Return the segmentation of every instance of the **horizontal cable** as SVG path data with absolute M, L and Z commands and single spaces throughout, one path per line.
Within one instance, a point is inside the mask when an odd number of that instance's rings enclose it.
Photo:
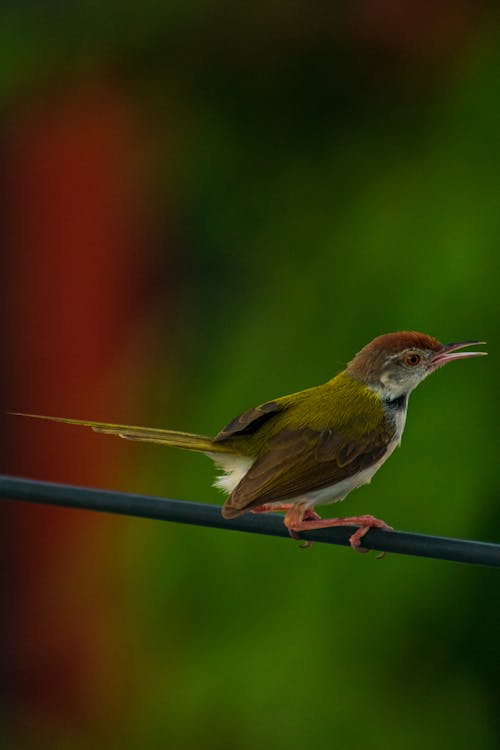
M 283 537 L 290 537 L 283 523 L 283 516 L 275 513 L 257 514 L 248 513 L 234 519 L 226 520 L 222 518 L 220 506 L 127 493 L 40 481 L 10 476 L 0 475 L 0 499 L 17 500 L 139 517 Z M 367 549 L 500 567 L 500 545 L 496 544 L 396 531 L 386 531 L 372 528 L 362 540 L 362 546 Z M 306 531 L 300 534 L 301 539 L 340 545 L 349 545 L 349 538 L 353 532 L 353 526 Z

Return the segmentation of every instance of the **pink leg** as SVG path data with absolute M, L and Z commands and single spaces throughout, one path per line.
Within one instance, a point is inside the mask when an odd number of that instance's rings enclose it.
M 309 522 L 321 520 L 321 516 L 309 507 L 304 509 L 300 503 L 287 503 L 277 505 L 269 504 L 265 504 L 252 508 L 252 513 L 261 513 L 277 511 L 287 511 L 287 516 L 298 504 L 302 510 L 301 516 L 301 520 Z M 301 537 L 296 532 L 296 530 L 289 527 L 286 521 L 286 515 L 285 517 L 285 524 L 289 530 L 290 536 L 295 539 L 299 539 Z M 312 545 L 311 541 L 304 540 L 300 547 L 303 548 L 308 548 Z
M 271 503 L 267 503 L 269 504 L 264 504 L 253 507 L 251 510 L 252 513 L 263 513 L 277 511 L 285 510 L 287 511 L 293 507 L 293 503 L 274 505 Z
M 369 551 L 361 548 L 360 541 L 371 528 L 378 528 L 386 530 L 393 530 L 390 526 L 383 521 L 376 518 L 370 515 L 366 515 L 342 518 L 319 519 L 307 520 L 306 516 L 303 512 L 304 508 L 301 504 L 297 504 L 289 509 L 284 520 L 285 524 L 291 533 L 308 530 L 325 528 L 337 526 L 356 525 L 360 527 L 357 531 L 352 534 L 349 540 L 351 547 L 358 552 L 364 552 Z
M 271 504 L 265 504 L 257 506 L 251 509 L 251 513 L 262 513 L 280 511 L 289 511 L 297 505 L 293 503 L 286 503 L 284 504 L 279 504 L 275 505 Z M 319 520 L 321 519 L 320 515 L 310 508 L 307 508 L 302 515 L 302 520 Z

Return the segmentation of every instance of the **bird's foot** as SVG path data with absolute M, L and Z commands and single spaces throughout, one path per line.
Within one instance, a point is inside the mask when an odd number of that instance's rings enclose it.
M 392 530 L 392 527 L 381 520 L 369 515 L 356 516 L 352 517 L 322 519 L 315 513 L 309 509 L 301 514 L 304 509 L 296 506 L 289 509 L 285 517 L 284 521 L 291 535 L 295 537 L 297 532 L 338 526 L 355 525 L 360 527 L 349 537 L 349 542 L 352 548 L 358 552 L 368 552 L 368 550 L 361 547 L 361 540 L 371 528 L 377 528 L 385 530 Z M 313 513 L 315 517 L 311 518 L 305 514 L 309 512 Z
M 308 524 L 315 521 L 320 521 L 322 520 L 320 515 L 310 508 L 307 508 L 303 516 L 302 520 Z M 313 542 L 309 540 L 303 540 L 299 547 L 302 549 L 306 549 L 312 546 Z M 300 534 L 295 530 L 288 527 L 290 536 L 294 539 L 300 539 Z M 285 524 L 286 526 L 286 519 Z
M 285 518 L 285 524 L 289 530 L 290 536 L 295 539 L 300 539 L 300 536 L 295 529 L 292 529 L 287 523 L 286 517 L 295 509 L 296 509 L 298 504 L 294 503 L 277 504 L 265 504 L 252 508 L 252 513 L 261 513 L 277 511 L 287 511 Z M 300 515 L 301 521 L 305 521 L 309 523 L 313 521 L 321 520 L 321 516 L 310 508 L 303 508 L 299 503 Z M 312 545 L 312 541 L 304 540 L 300 547 L 304 549 L 308 548 Z

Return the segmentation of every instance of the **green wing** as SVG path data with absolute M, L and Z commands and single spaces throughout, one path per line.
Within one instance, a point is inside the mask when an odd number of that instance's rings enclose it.
M 230 495 L 223 509 L 224 516 L 232 517 L 254 506 L 271 502 L 284 502 L 292 498 L 306 497 L 310 493 L 335 484 L 352 476 L 382 459 L 395 433 L 394 423 L 387 419 L 378 394 L 350 378 L 344 371 L 323 385 L 271 402 L 268 416 L 274 415 L 252 436 L 256 449 L 256 460 Z M 264 440 L 260 441 L 261 432 L 265 433 Z M 279 409 L 279 415 L 271 408 Z
M 272 502 L 279 502 L 302 496 L 306 498 L 308 493 L 327 487 L 345 479 L 368 467 L 383 457 L 395 431 L 387 426 L 386 420 L 382 419 L 378 428 L 367 435 L 350 443 L 343 439 L 340 433 L 330 429 L 319 431 L 308 429 L 283 430 L 270 439 L 266 447 L 226 501 L 223 514 L 227 517 L 232 517 L 254 506 Z

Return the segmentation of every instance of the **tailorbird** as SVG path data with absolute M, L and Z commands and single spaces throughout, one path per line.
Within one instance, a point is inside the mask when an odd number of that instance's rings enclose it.
M 486 343 L 477 340 L 443 345 L 435 338 L 416 332 L 403 331 L 379 336 L 359 351 L 343 371 L 324 384 L 267 402 L 236 417 L 214 437 L 171 430 L 120 425 L 37 415 L 23 415 L 90 427 L 97 432 L 116 435 L 127 439 L 163 444 L 206 453 L 223 472 L 214 483 L 228 495 L 222 509 L 223 518 L 231 519 L 246 512 L 286 511 L 284 522 L 293 538 L 299 531 L 354 524 L 359 527 L 350 538 L 351 547 L 361 552 L 360 541 L 370 528 L 392 529 L 386 523 L 370 515 L 323 519 L 313 510 L 315 505 L 342 501 L 351 490 L 367 483 L 400 443 L 405 424 L 409 396 L 415 387 L 431 373 L 450 361 L 481 356 L 486 352 L 459 352 L 465 347 Z

